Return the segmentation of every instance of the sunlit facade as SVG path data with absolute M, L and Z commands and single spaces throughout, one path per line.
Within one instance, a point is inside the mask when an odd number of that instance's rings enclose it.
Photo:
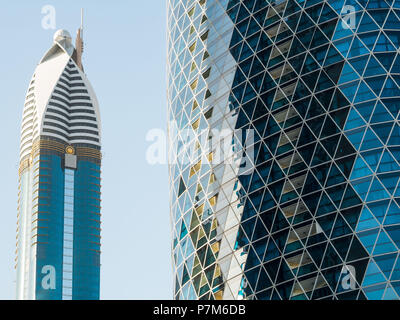
M 168 94 L 170 150 L 171 218 L 173 234 L 174 299 L 243 299 L 276 300 L 343 299 L 398 300 L 400 296 L 400 187 L 400 127 L 399 123 L 400 89 L 400 1 L 386 0 L 355 1 L 287 0 L 170 0 L 168 15 Z M 217 163 L 211 161 L 214 149 L 206 150 L 206 156 L 188 151 L 203 148 L 201 135 L 229 127 L 233 133 L 232 143 L 238 160 L 243 156 L 243 150 L 250 147 L 255 151 L 249 171 L 225 162 Z M 237 131 L 245 129 L 254 132 L 254 145 L 242 146 L 235 137 Z M 191 161 L 176 161 L 186 157 Z
M 83 70 L 81 59 L 83 45 L 80 29 L 77 38 L 77 49 L 73 47 L 71 37 L 67 31 L 61 30 L 54 35 L 54 42 L 37 66 L 29 86 L 24 106 L 21 135 L 16 263 L 17 279 L 16 298 L 22 300 L 99 300 L 100 280 L 100 229 L 101 145 L 100 118 L 97 98 Z

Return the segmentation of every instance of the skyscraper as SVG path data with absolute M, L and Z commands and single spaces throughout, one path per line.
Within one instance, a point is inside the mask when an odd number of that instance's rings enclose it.
M 36 68 L 27 92 L 23 114 L 21 137 L 16 263 L 17 277 L 17 299 L 56 300 L 99 300 L 100 276 L 100 236 L 101 140 L 99 107 L 95 93 L 84 72 L 81 59 L 83 50 L 82 29 L 79 29 L 75 49 L 70 34 L 64 30 L 60 30 L 55 33 L 53 43 Z
M 170 0 L 168 15 L 168 92 L 170 153 L 171 219 L 173 226 L 173 255 L 176 299 L 399 299 L 400 295 L 400 161 L 400 127 L 399 123 L 400 89 L 400 2 L 391 0 L 324 1 L 320 0 Z M 253 165 L 248 171 L 225 161 L 215 162 L 212 155 L 219 150 L 201 144 L 203 131 L 210 135 L 225 128 L 231 128 L 231 144 L 239 159 L 251 148 L 255 156 L 246 159 Z M 254 133 L 253 144 L 243 143 L 236 137 L 244 128 Z M 191 161 L 180 161 L 185 157 Z

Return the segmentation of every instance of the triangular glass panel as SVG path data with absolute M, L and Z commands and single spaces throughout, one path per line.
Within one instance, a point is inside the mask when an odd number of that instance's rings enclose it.
M 358 232 L 375 228 L 377 228 L 381 225 L 379 223 L 372 214 L 370 210 L 366 207 L 364 207 L 359 221 L 357 227 L 356 231 Z
M 378 255 L 386 253 L 394 252 L 398 251 L 398 250 L 384 231 L 382 230 L 379 235 L 378 240 L 375 246 L 375 248 L 373 252 L 374 255 Z

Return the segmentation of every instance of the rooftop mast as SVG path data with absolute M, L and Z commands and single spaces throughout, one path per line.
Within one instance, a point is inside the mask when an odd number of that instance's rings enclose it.
M 82 7 L 81 10 L 81 29 L 80 27 L 81 31 L 81 36 L 83 40 L 83 33 L 84 19 L 83 21 L 84 17 L 84 11 Z
M 79 68 L 83 71 L 82 58 L 83 51 L 84 49 L 83 36 L 84 16 L 84 12 L 82 7 L 81 12 L 81 25 L 79 29 L 78 29 L 76 41 L 76 58 L 75 60 Z

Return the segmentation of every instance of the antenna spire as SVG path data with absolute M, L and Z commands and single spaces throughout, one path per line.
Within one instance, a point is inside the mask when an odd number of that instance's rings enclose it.
M 81 8 L 81 29 L 80 27 L 81 31 L 81 35 L 83 39 L 83 35 L 84 21 L 84 10 L 85 9 Z
M 82 58 L 84 47 L 83 37 L 84 17 L 84 12 L 82 7 L 81 12 L 81 25 L 79 29 L 78 29 L 76 41 L 76 53 L 75 60 L 79 68 L 83 71 Z

